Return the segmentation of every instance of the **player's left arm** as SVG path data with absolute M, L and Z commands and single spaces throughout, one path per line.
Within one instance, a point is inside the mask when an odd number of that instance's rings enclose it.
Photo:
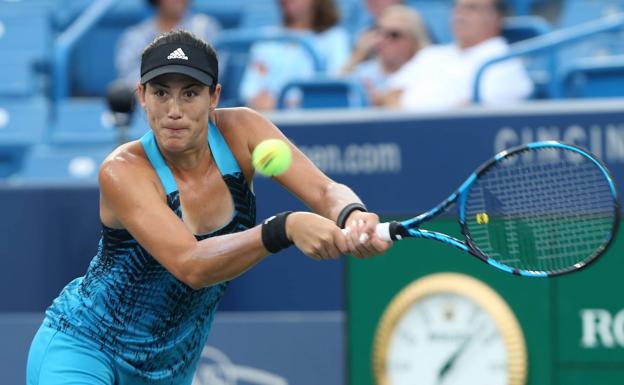
M 348 186 L 335 182 L 320 170 L 295 146 L 288 139 L 276 126 L 263 116 L 249 109 L 241 109 L 237 115 L 238 129 L 245 127 L 247 139 L 247 149 L 244 153 L 250 158 L 244 162 L 251 165 L 251 154 L 253 150 L 261 141 L 272 138 L 283 140 L 291 146 L 292 154 L 292 162 L 287 171 L 273 178 L 308 206 L 313 211 L 335 222 L 343 208 L 352 203 L 362 203 L 360 199 Z M 379 221 L 378 214 L 357 210 L 353 210 L 347 217 L 345 223 L 348 230 L 347 239 L 351 253 L 357 257 L 365 257 L 380 254 L 389 248 L 391 243 L 378 239 L 375 234 L 375 228 Z

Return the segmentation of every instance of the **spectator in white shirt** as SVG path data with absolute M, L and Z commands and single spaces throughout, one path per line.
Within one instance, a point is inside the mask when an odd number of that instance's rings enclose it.
M 473 87 L 477 72 L 483 64 L 493 58 L 506 54 L 510 47 L 501 35 L 505 7 L 504 0 L 456 0 L 452 15 L 452 27 L 455 39 L 453 44 L 429 47 L 421 51 L 395 75 L 389 81 L 389 94 L 386 99 L 388 105 L 411 109 L 442 110 L 465 106 L 471 103 Z M 528 98 L 532 94 L 533 85 L 521 61 L 516 59 L 511 59 L 492 66 L 485 72 L 480 84 L 481 102 L 492 105 L 508 104 Z
M 393 5 L 384 9 L 379 16 L 376 27 L 373 31 L 373 58 L 356 64 L 351 71 L 344 71 L 362 83 L 368 94 L 369 100 L 373 105 L 384 105 L 383 97 L 387 91 L 387 80 L 422 49 L 431 43 L 422 17 L 415 9 L 402 5 Z

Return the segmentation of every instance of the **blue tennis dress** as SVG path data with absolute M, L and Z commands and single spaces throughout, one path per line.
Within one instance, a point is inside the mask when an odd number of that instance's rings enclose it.
M 216 308 L 228 284 L 224 282 L 195 291 L 177 279 L 151 256 L 126 230 L 114 229 L 104 226 L 97 253 L 84 277 L 77 278 L 68 284 L 47 311 L 42 329 L 61 333 L 60 338 L 73 338 L 105 354 L 114 362 L 114 384 L 130 383 L 122 379 L 128 374 L 136 381 L 143 379 L 146 383 L 171 384 L 190 383 L 196 364 L 207 338 Z M 234 212 L 230 222 L 212 233 L 195 236 L 199 240 L 214 236 L 242 231 L 255 225 L 255 198 L 235 159 L 218 129 L 211 122 L 208 132 L 208 141 L 217 165 L 233 199 Z M 182 219 L 179 193 L 172 173 L 158 149 L 154 135 L 151 131 L 142 137 L 141 142 L 148 157 L 166 191 L 168 206 Z M 36 336 L 29 360 L 29 384 L 40 384 L 30 380 L 31 361 L 36 340 Z M 43 378 L 41 384 L 47 384 Z

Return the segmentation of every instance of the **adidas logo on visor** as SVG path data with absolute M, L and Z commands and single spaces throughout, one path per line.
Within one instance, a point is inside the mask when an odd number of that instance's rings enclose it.
M 167 58 L 167 59 L 171 60 L 172 59 L 189 60 L 187 56 L 185 55 L 184 51 L 180 48 L 179 48 L 171 52 Z

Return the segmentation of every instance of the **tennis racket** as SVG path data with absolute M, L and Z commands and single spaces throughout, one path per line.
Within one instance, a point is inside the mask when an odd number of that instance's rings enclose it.
M 528 277 L 549 277 L 577 271 L 587 266 L 605 252 L 615 236 L 619 224 L 620 212 L 617 190 L 609 171 L 596 157 L 579 147 L 552 141 L 532 143 L 503 151 L 479 167 L 457 190 L 436 207 L 416 217 L 400 222 L 389 222 L 378 224 L 376 234 L 383 240 L 400 240 L 406 238 L 423 238 L 435 240 L 456 247 L 505 272 Z M 460 240 L 445 234 L 421 229 L 421 225 L 446 211 L 456 203 L 458 207 L 459 223 L 464 239 Z

